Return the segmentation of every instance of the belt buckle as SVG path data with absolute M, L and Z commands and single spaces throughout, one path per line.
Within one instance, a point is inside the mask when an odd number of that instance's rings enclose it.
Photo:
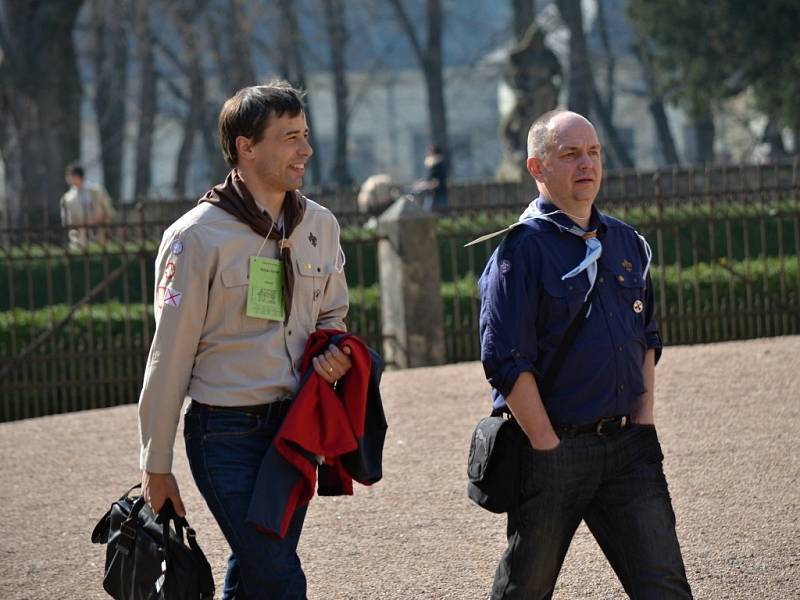
M 596 433 L 599 437 L 605 435 L 603 432 L 605 424 L 618 423 L 618 430 L 620 431 L 625 429 L 628 423 L 628 416 L 622 416 L 620 417 L 611 417 L 601 418 L 598 422 L 596 428 Z
M 606 422 L 606 418 L 601 418 L 597 423 L 595 431 L 596 435 L 600 437 L 604 435 L 603 432 L 603 426 Z

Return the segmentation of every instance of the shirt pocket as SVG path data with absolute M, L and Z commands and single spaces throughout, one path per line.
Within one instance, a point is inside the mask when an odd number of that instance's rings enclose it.
M 249 280 L 247 271 L 239 267 L 232 267 L 221 271 L 220 277 L 223 288 L 224 305 L 222 309 L 225 313 L 225 328 L 232 333 L 250 332 L 260 332 L 267 328 L 270 320 L 246 316 L 247 296 Z
M 613 288 L 617 306 L 615 310 L 619 312 L 620 319 L 627 328 L 630 335 L 638 341 L 644 343 L 644 329 L 646 312 L 649 308 L 646 304 L 645 282 L 642 271 L 634 267 L 630 272 L 622 267 L 615 267 L 610 274 L 613 280 L 611 284 Z
M 543 284 L 544 292 L 542 296 L 541 312 L 548 323 L 570 321 L 578 312 L 584 301 L 588 288 L 588 283 L 580 280 L 580 276 L 565 280 L 557 279 L 545 280 Z
M 314 331 L 320 311 L 323 294 L 327 279 L 334 270 L 333 263 L 321 259 L 317 256 L 306 256 L 300 255 L 295 258 L 295 279 L 292 312 L 300 324 L 307 328 L 309 332 Z

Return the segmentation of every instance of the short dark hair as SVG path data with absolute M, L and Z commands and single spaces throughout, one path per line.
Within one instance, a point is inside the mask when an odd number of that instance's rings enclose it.
M 85 177 L 85 171 L 83 167 L 80 163 L 76 162 L 72 162 L 67 165 L 65 172 L 65 176 L 77 176 L 84 180 Z
M 528 132 L 527 141 L 527 147 L 528 159 L 535 156 L 541 158 L 546 152 L 551 141 L 551 137 L 548 129 L 551 121 L 558 115 L 569 111 L 562 109 L 554 109 L 543 114 L 536 119 L 531 126 Z
M 243 88 L 225 102 L 220 112 L 218 124 L 219 135 L 223 156 L 229 166 L 234 167 L 238 162 L 238 153 L 236 147 L 236 137 L 253 138 L 256 143 L 261 139 L 272 115 L 280 117 L 286 114 L 294 118 L 304 111 L 304 92 L 293 87 L 286 80 L 274 79 L 263 85 Z

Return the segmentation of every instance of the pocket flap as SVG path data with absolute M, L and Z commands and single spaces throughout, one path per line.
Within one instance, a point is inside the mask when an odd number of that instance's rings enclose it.
M 319 260 L 311 260 L 300 258 L 295 259 L 296 273 L 304 276 L 313 277 L 319 277 L 334 272 L 334 267 L 332 264 L 320 262 Z
M 564 298 L 571 296 L 585 295 L 588 290 L 583 280 L 576 277 L 565 280 L 544 281 L 543 286 L 548 295 L 552 297 Z
M 638 271 L 633 271 L 629 272 L 621 269 L 614 272 L 614 279 L 617 284 L 623 287 L 630 288 L 640 288 L 644 287 L 644 282 L 642 272 Z
M 248 276 L 247 272 L 237 268 L 231 268 L 221 271 L 221 280 L 224 287 L 237 287 L 247 285 L 248 281 Z
M 498 416 L 493 416 L 480 419 L 474 431 L 471 440 L 468 463 L 468 477 L 471 482 L 478 483 L 482 481 L 489 471 L 492 465 L 516 451 L 516 438 L 514 429 L 519 426 L 514 421 Z

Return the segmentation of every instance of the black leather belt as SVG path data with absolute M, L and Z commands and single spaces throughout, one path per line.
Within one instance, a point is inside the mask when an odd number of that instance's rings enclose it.
M 582 425 L 567 425 L 554 427 L 555 432 L 559 437 L 564 436 L 570 437 L 585 434 L 594 434 L 600 436 L 612 435 L 628 428 L 632 423 L 629 415 L 621 415 L 612 417 L 605 417 L 594 423 Z
M 288 410 L 291 404 L 291 398 L 287 398 L 270 403 L 258 405 L 228 406 L 208 405 L 192 400 L 192 406 L 213 411 L 224 411 L 237 412 L 255 416 L 273 416 L 284 415 Z

